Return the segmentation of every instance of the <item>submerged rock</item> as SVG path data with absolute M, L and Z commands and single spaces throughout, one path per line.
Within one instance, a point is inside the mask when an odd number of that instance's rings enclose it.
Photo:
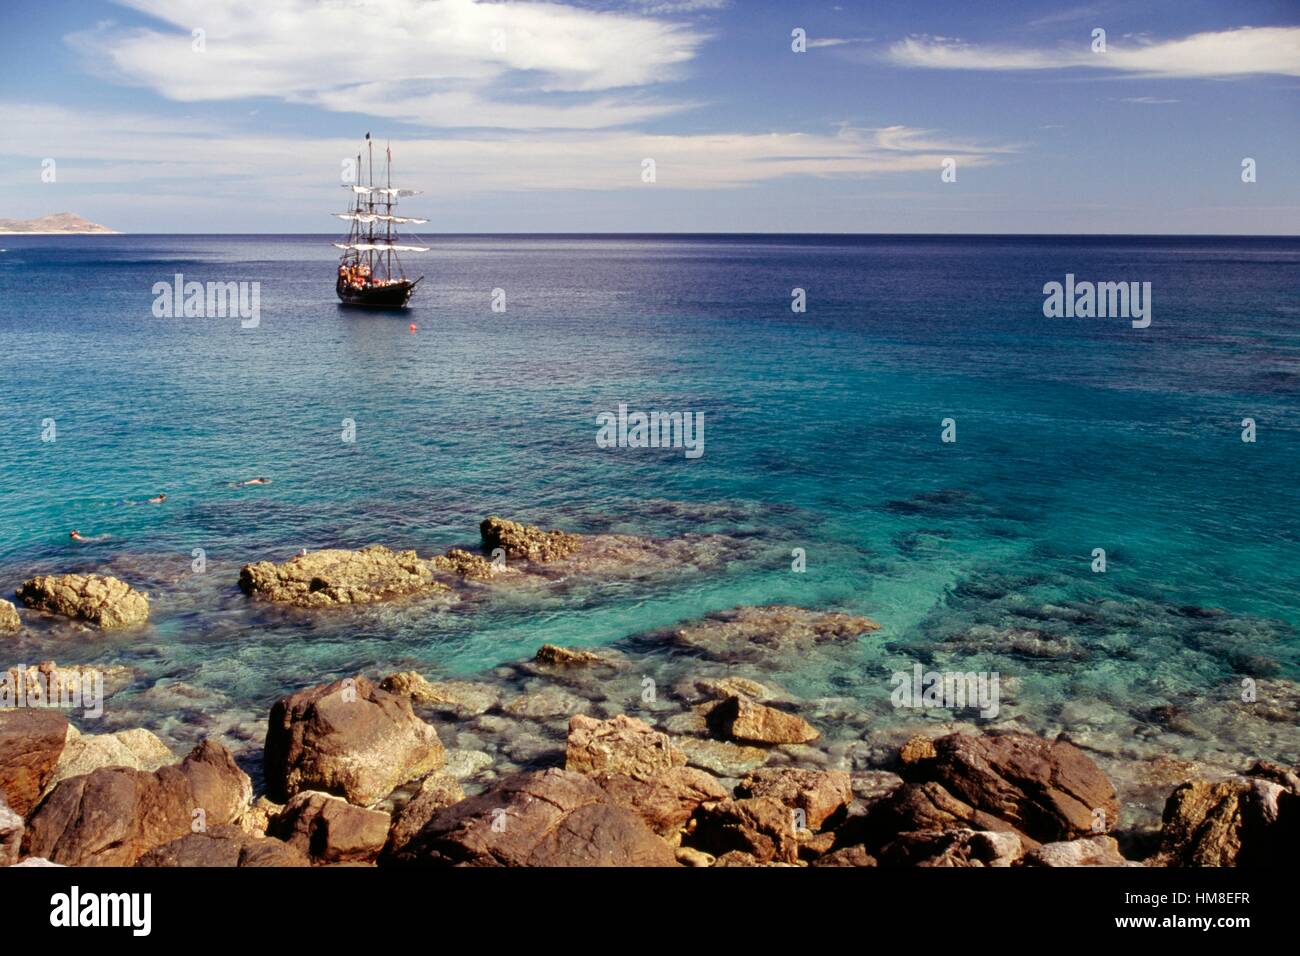
M 501 695 L 500 689 L 490 684 L 456 680 L 451 681 L 431 682 L 417 672 L 409 671 L 386 676 L 381 682 L 381 689 L 408 698 L 415 703 L 432 709 L 454 713 L 458 716 L 476 716 L 486 712 L 497 704 Z
M 38 800 L 53 776 L 66 744 L 69 725 L 64 714 L 52 710 L 30 709 L 0 711 L 0 795 L 14 812 L 25 818 Z
M 819 612 L 791 606 L 774 605 L 759 607 L 741 607 L 714 613 L 703 619 L 650 636 L 721 661 L 761 660 L 776 655 L 803 652 L 824 644 L 847 642 L 879 629 L 879 625 L 869 619 L 836 612 Z
M 446 755 L 434 728 L 415 715 L 408 700 L 378 688 L 368 679 L 360 676 L 300 691 L 278 701 L 271 710 L 265 745 L 264 760 L 269 796 L 282 801 L 303 790 L 319 790 L 340 795 L 357 805 L 368 806 L 388 795 L 394 788 L 442 766 Z
M 582 548 L 583 540 L 581 536 L 558 531 L 549 531 L 491 515 L 480 523 L 480 532 L 485 550 L 502 549 L 508 559 L 525 560 L 530 562 L 545 563 L 570 556 Z
M 738 777 L 765 764 L 769 758 L 769 752 L 761 748 L 708 739 L 682 737 L 677 739 L 676 745 L 686 756 L 688 766 L 700 768 L 722 777 Z
M 595 781 L 582 774 L 553 769 L 514 775 L 501 781 L 488 791 L 439 811 L 415 837 L 393 857 L 394 864 L 412 866 L 466 865 L 485 866 L 677 866 L 673 849 L 650 829 L 639 815 L 613 802 Z
M 229 752 L 219 744 L 205 740 L 179 764 L 165 767 L 151 773 L 124 768 L 104 768 L 63 781 L 45 798 L 27 823 L 26 852 L 65 865 L 130 866 L 149 850 L 190 834 L 197 820 L 208 826 L 237 822 L 251 802 L 251 780 L 235 764 Z
M 243 566 L 240 575 L 240 587 L 247 595 L 303 607 L 319 607 L 362 604 L 421 593 L 447 591 L 448 587 L 434 579 L 439 567 L 434 560 L 420 559 L 414 550 L 395 552 L 381 545 L 372 545 L 359 550 L 327 549 L 296 556 L 279 564 L 263 561 Z
M 27 607 L 77 619 L 102 629 L 121 628 L 145 623 L 149 616 L 149 597 L 116 577 L 96 574 L 38 575 L 24 582 L 17 591 L 17 596 Z
M 686 757 L 670 741 L 667 736 L 640 720 L 622 714 L 608 720 L 599 720 L 577 713 L 569 721 L 565 766 L 566 770 L 589 774 L 603 771 L 622 774 L 646 781 L 669 769 L 686 765 Z

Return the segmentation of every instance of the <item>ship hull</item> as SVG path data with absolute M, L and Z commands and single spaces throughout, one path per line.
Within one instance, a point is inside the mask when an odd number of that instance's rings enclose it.
M 388 285 L 358 289 L 347 284 L 340 279 L 336 284 L 336 291 L 342 305 L 360 308 L 389 309 L 400 309 L 407 305 L 413 293 L 416 282 L 402 280 Z

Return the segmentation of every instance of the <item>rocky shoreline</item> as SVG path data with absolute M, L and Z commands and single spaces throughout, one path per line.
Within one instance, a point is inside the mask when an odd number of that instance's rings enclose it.
M 870 716 L 837 699 L 803 700 L 771 679 L 775 661 L 840 654 L 879 627 L 866 617 L 788 606 L 746 607 L 716 613 L 593 650 L 546 644 L 530 659 L 504 663 L 483 680 L 432 680 L 418 671 L 356 675 L 291 692 L 271 707 L 260 744 L 234 750 L 210 734 L 180 762 L 162 739 L 143 727 L 88 735 L 50 708 L 0 709 L 0 864 L 180 866 L 437 865 L 1155 866 L 1262 865 L 1289 860 L 1300 828 L 1300 771 L 1253 758 L 1231 767 L 1110 752 L 1080 729 L 1045 738 L 1010 715 L 990 728 L 945 719 L 879 731 Z M 481 523 L 481 553 L 455 548 L 429 558 L 377 546 L 304 553 L 282 562 L 245 565 L 238 582 L 247 599 L 307 612 L 416 600 L 460 601 L 521 588 L 551 588 L 583 576 L 637 577 L 670 562 L 708 567 L 745 548 L 717 534 L 658 541 L 619 534 L 576 536 L 492 517 Z M 17 590 L 29 613 L 60 615 L 98 632 L 136 627 L 148 620 L 150 597 L 114 576 L 92 575 L 37 575 Z M 659 687 L 641 665 L 647 652 L 689 661 L 671 685 Z M 7 675 L 12 685 L 75 679 L 80 671 L 50 663 Z M 1143 788 L 1164 806 L 1158 826 L 1133 824 L 1129 795 Z M 0 629 L 24 626 L 17 609 L 0 601 Z M 108 697 L 130 681 L 130 674 L 103 674 Z M 1098 762 L 1134 769 L 1117 787 Z M 1278 678 L 1270 700 L 1289 699 L 1290 683 Z

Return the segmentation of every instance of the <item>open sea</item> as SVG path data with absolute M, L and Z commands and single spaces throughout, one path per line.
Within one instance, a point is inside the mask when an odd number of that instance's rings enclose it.
M 335 299 L 331 236 L 0 236 L 0 590 L 42 571 L 107 570 L 151 593 L 150 626 L 100 635 L 25 612 L 26 630 L 1 642 L 0 667 L 43 660 L 131 666 L 135 680 L 105 708 L 106 727 L 149 727 L 180 749 L 208 732 L 255 750 L 271 703 L 293 689 L 361 671 L 492 680 L 496 665 L 529 657 L 540 644 L 629 646 L 631 636 L 736 606 L 777 603 L 863 614 L 882 624 L 844 654 L 788 661 L 766 676 L 799 697 L 856 708 L 860 720 L 813 719 L 833 741 L 930 718 L 891 707 L 891 674 L 914 666 L 999 672 L 1005 720 L 1078 740 L 1107 764 L 1165 754 L 1227 767 L 1300 754 L 1300 238 L 801 236 L 443 236 L 406 267 L 425 276 L 408 311 L 399 315 L 343 310 Z M 357 612 L 297 614 L 250 603 L 236 587 L 241 564 L 323 547 L 380 543 L 430 554 L 477 543 L 477 523 L 490 513 L 575 532 L 617 532 L 663 538 L 705 533 L 734 537 L 739 557 L 712 568 L 673 568 L 636 580 L 580 580 L 541 592 L 451 604 L 415 602 Z M 1151 282 L 1151 327 L 1135 330 L 1126 319 L 1045 319 L 1043 285 L 1069 274 L 1082 280 Z M 629 408 L 704 413 L 704 452 L 597 447 L 597 414 Z M 154 317 L 154 283 L 184 280 L 260 282 L 260 320 Z M 643 672 L 669 682 L 691 663 L 653 652 L 609 699 L 636 701 Z M 806 291 L 806 312 L 791 311 L 793 289 Z M 792 571 L 793 549 L 805 549 L 806 572 Z M 943 419 L 954 419 L 956 442 L 942 442 Z M 1106 573 L 1093 572 L 1096 548 L 1105 549 Z M 230 487 L 264 474 L 269 486 Z

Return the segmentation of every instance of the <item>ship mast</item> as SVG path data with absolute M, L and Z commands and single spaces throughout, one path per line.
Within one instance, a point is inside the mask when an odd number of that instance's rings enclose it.
M 373 249 L 374 239 L 374 210 L 373 189 L 374 185 L 373 170 L 373 141 L 368 131 L 366 135 L 369 158 L 369 176 L 368 213 L 370 220 L 368 224 L 368 243 L 372 248 L 368 250 L 368 256 L 370 275 L 374 277 L 374 253 Z

